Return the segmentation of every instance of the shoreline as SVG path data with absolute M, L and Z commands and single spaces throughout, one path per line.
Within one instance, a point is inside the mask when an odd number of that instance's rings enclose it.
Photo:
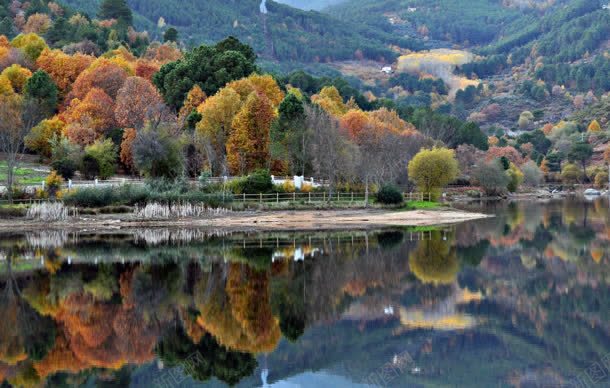
M 0 219 L 0 232 L 38 231 L 42 229 L 55 230 L 111 230 L 133 228 L 154 228 L 169 227 L 192 228 L 211 228 L 232 231 L 321 230 L 373 229 L 396 226 L 428 226 L 454 224 L 474 220 L 492 217 L 494 216 L 455 209 L 429 210 L 411 210 L 407 211 L 368 209 L 353 209 L 351 210 L 295 210 L 273 211 L 240 211 L 200 218 L 166 219 L 146 220 L 136 219 L 130 214 L 115 214 L 73 217 L 65 221 L 52 222 L 12 219 Z

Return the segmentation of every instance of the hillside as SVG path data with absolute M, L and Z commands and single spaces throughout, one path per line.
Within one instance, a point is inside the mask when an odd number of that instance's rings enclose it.
M 312 62 L 327 62 L 354 58 L 358 56 L 381 61 L 392 61 L 396 55 L 389 45 L 395 45 L 403 48 L 416 49 L 421 47 L 417 41 L 378 31 L 347 21 L 338 21 L 328 15 L 317 12 L 299 10 L 290 6 L 269 1 L 266 5 L 268 13 L 265 15 L 260 12 L 260 2 L 256 0 L 201 1 L 193 0 L 176 1 L 170 0 L 129 0 L 128 4 L 133 10 L 136 27 L 147 30 L 154 36 L 159 36 L 163 30 L 170 26 L 175 27 L 179 32 L 182 41 L 191 46 L 218 41 L 229 35 L 233 35 L 252 46 L 261 57 L 283 61 Z M 100 0 L 62 0 L 67 4 L 94 17 Z
M 348 0 L 281 0 L 277 2 L 297 8 L 305 10 L 321 10 L 330 6 L 331 6 L 340 4 Z

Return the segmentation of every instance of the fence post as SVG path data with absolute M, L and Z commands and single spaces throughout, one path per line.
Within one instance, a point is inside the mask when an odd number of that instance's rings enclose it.
M 246 195 L 247 194 L 243 193 L 243 201 L 245 204 L 246 200 Z
M 262 196 L 263 196 L 262 192 L 260 193 L 259 194 L 259 203 L 263 204 L 262 203 Z
M 308 192 L 308 203 L 311 203 L 311 192 Z
M 297 191 L 293 192 L 293 202 L 296 202 L 296 192 Z
M 354 198 L 354 193 L 352 190 L 351 195 L 351 201 L 353 204 Z
M 72 188 L 72 179 L 68 179 L 68 190 L 71 190 Z
M 276 192 L 276 203 L 279 203 L 279 192 Z
M 95 187 L 99 186 L 98 185 L 98 178 L 95 178 L 94 183 Z
M 323 200 L 325 203 L 326 199 L 326 193 L 324 190 L 323 195 Z
M 45 188 L 45 182 L 43 179 L 42 184 L 42 189 L 44 192 Z

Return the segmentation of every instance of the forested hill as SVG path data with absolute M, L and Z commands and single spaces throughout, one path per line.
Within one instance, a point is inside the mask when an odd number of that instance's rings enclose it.
M 305 10 L 321 10 L 330 6 L 336 5 L 344 2 L 349 0 L 278 0 L 279 3 L 287 4 L 293 7 Z
M 271 1 L 267 2 L 268 15 L 260 14 L 260 0 L 129 0 L 128 3 L 133 11 L 136 27 L 147 30 L 152 33 L 160 29 L 156 26 L 166 24 L 163 28 L 173 26 L 178 30 L 182 41 L 194 46 L 203 42 L 210 43 L 231 35 L 252 46 L 259 55 L 283 61 L 314 62 L 324 62 L 362 57 L 378 60 L 392 61 L 396 55 L 388 46 L 394 45 L 406 48 L 416 49 L 420 47 L 416 41 L 346 21 L 338 21 L 328 15 L 312 11 L 305 11 Z M 63 0 L 67 5 L 93 16 L 98 8 L 99 0 Z
M 535 71 L 535 77 L 550 85 L 556 84 L 584 91 L 592 90 L 599 93 L 610 90 L 610 59 L 604 54 L 610 42 L 610 11 L 607 0 L 542 0 L 532 1 L 504 0 L 352 0 L 326 9 L 331 16 L 388 33 L 401 34 L 430 41 L 443 42 L 447 45 L 457 45 L 472 51 L 480 56 L 476 62 L 469 64 L 462 69 L 466 75 L 482 78 L 494 75 L 523 64 Z

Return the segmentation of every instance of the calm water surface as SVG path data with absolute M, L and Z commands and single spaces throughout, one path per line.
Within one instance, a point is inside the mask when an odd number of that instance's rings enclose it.
M 608 201 L 563 200 L 544 203 L 519 202 L 467 206 L 496 214 L 495 218 L 442 228 L 394 229 L 371 232 L 226 234 L 200 230 L 151 229 L 95 233 L 40 232 L 0 234 L 0 381 L 17 386 L 128 386 L 155 387 L 222 386 L 333 387 L 356 386 L 446 387 L 505 387 L 610 386 L 608 375 L 610 367 L 610 213 Z

